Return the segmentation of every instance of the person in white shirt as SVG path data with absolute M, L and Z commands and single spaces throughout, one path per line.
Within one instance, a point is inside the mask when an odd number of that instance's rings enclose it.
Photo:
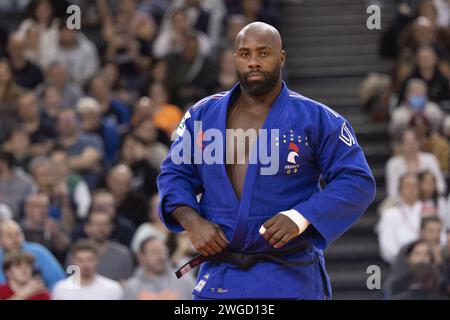
M 117 300 L 121 299 L 123 292 L 122 288 L 118 282 L 112 280 L 97 274 L 96 269 L 99 259 L 99 254 L 95 245 L 88 240 L 80 240 L 71 248 L 71 253 L 74 265 L 68 267 L 68 272 L 72 271 L 74 275 L 57 283 L 52 292 L 52 300 Z
M 418 174 L 420 188 L 420 198 L 423 203 L 423 216 L 432 216 L 434 215 L 439 217 L 445 227 L 450 226 L 450 212 L 448 211 L 447 202 L 445 198 L 437 192 L 436 178 L 432 172 L 428 170 L 426 170 Z
M 437 159 L 433 154 L 419 151 L 420 149 L 419 141 L 416 134 L 413 130 L 408 129 L 403 131 L 399 137 L 400 154 L 389 159 L 386 165 L 386 189 L 388 197 L 394 198 L 398 197 L 399 183 L 400 177 L 408 173 L 412 173 L 417 174 L 428 169 L 436 177 L 437 189 L 440 194 L 444 194 L 446 190 L 446 184 Z
M 378 225 L 378 238 L 381 256 L 387 262 L 392 264 L 403 246 L 419 238 L 420 227 L 423 205 L 419 198 L 419 182 L 416 174 L 408 173 L 400 178 L 400 201 L 396 206 L 385 209 L 381 214 L 381 218 Z

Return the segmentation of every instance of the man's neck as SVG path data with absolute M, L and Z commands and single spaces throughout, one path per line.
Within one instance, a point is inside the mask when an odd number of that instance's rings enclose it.
M 96 274 L 93 274 L 93 275 L 85 277 L 82 276 L 80 279 L 80 284 L 83 288 L 83 286 L 87 286 L 91 284 L 95 281 L 96 277 Z
M 27 283 L 24 283 L 22 284 L 13 280 L 9 280 L 8 283 L 9 286 L 13 292 L 17 292 L 21 290 L 24 286 L 25 287 Z
M 270 108 L 278 96 L 281 91 L 282 84 L 280 80 L 275 86 L 275 87 L 265 94 L 258 96 L 253 96 L 249 94 L 241 88 L 241 93 L 239 99 L 242 107 L 256 106 L 266 108 Z

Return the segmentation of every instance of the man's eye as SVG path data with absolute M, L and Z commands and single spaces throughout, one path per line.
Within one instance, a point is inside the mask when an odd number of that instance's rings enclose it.
M 248 53 L 240 53 L 239 56 L 243 58 L 247 58 L 248 57 Z
M 269 53 L 267 52 L 261 52 L 260 55 L 264 57 L 269 55 Z

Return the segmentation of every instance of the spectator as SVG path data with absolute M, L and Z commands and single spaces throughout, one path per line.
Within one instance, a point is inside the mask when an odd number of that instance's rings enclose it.
M 31 153 L 31 142 L 28 133 L 23 129 L 19 127 L 11 132 L 8 139 L 3 146 L 3 150 L 11 153 L 14 159 L 14 166 L 21 169 L 26 172 L 29 172 L 29 165 L 33 157 Z
M 106 165 L 111 165 L 116 162 L 117 154 L 119 149 L 120 141 L 117 124 L 110 119 L 106 118 L 102 118 L 100 105 L 94 98 L 86 97 L 79 100 L 76 106 L 77 111 L 81 121 L 81 129 L 86 133 L 93 133 L 101 137 L 105 148 L 104 160 Z
M 248 23 L 248 22 L 245 16 L 241 14 L 232 14 L 227 17 L 226 22 L 226 27 L 225 34 L 222 38 L 220 42 L 216 44 L 213 56 L 218 57 L 226 50 L 234 47 L 234 42 L 236 37 L 240 30 L 242 30 Z
M 399 180 L 401 176 L 407 173 L 411 173 L 418 174 L 420 171 L 429 170 L 434 174 L 437 180 L 437 189 L 440 194 L 444 194 L 446 190 L 446 184 L 444 180 L 443 175 L 438 162 L 435 156 L 431 154 L 419 151 L 419 143 L 418 138 L 414 131 L 410 130 L 405 130 L 398 135 L 398 142 L 400 151 L 399 155 L 390 158 L 386 165 L 386 186 L 388 197 L 395 198 L 398 196 L 399 184 Z
M 113 227 L 113 222 L 109 213 L 104 211 L 96 210 L 91 211 L 87 222 L 84 227 L 84 231 L 88 238 L 90 240 L 95 244 L 98 250 L 98 261 L 97 272 L 101 275 L 110 279 L 118 281 L 123 281 L 127 279 L 132 275 L 133 269 L 133 260 L 131 252 L 127 247 L 110 239 Z M 73 257 L 69 256 L 67 265 L 70 265 Z
M 435 103 L 428 101 L 427 94 L 427 87 L 425 81 L 418 79 L 410 79 L 406 86 L 406 96 L 404 102 L 396 109 L 392 113 L 390 125 L 390 132 L 394 135 L 401 131 L 406 129 L 412 118 L 417 114 L 423 114 L 430 120 L 432 128 L 435 130 L 440 130 L 441 125 L 444 114 L 438 105 Z
M 198 50 L 202 56 L 207 56 L 211 51 L 211 43 L 207 35 L 200 31 L 194 32 L 192 30 L 192 26 L 189 21 L 186 10 L 186 8 L 179 7 L 172 11 L 166 11 L 167 18 L 163 19 L 168 19 L 169 23 L 163 24 L 156 39 L 153 44 L 153 55 L 159 59 L 167 57 L 168 55 L 175 54 L 183 50 L 183 45 L 185 41 L 184 35 L 190 33 L 194 35 L 198 43 Z
M 41 103 L 41 108 L 43 116 L 46 120 L 46 122 L 50 123 L 53 127 L 56 127 L 57 118 L 59 113 L 64 109 L 63 98 L 60 91 L 56 86 L 49 85 L 45 87 Z
M 119 127 L 119 133 L 123 133 L 129 129 L 131 118 L 130 112 L 128 106 L 122 102 L 112 96 L 110 87 L 106 81 L 102 76 L 96 76 L 90 80 L 89 87 L 89 91 L 92 97 L 96 99 L 100 105 L 100 107 L 103 118 L 108 118 L 114 121 Z
M 0 143 L 2 143 L 5 137 L 10 130 L 14 128 L 18 121 L 18 116 L 16 110 L 16 102 L 22 90 L 17 84 L 14 79 L 12 73 L 11 69 L 6 59 L 0 59 Z
M 401 177 L 399 183 L 399 190 L 400 196 L 399 203 L 395 206 L 387 209 L 381 213 L 381 217 L 378 226 L 378 237 L 381 255 L 384 260 L 392 264 L 397 256 L 402 246 L 417 239 L 419 234 L 420 224 L 422 214 L 423 206 L 419 198 L 419 182 L 415 174 L 409 173 Z
M 157 129 L 154 124 L 152 120 L 149 119 L 140 121 L 138 125 L 134 128 L 132 134 L 145 145 L 145 151 L 147 160 L 152 167 L 159 172 L 160 168 L 162 162 L 166 156 L 168 151 L 167 143 L 169 143 L 169 140 L 165 133 Z
M 58 34 L 56 43 L 45 50 L 43 60 L 45 65 L 49 65 L 53 62 L 57 61 L 64 65 L 72 80 L 73 80 L 81 86 L 99 70 L 99 60 L 97 51 L 95 45 L 83 34 L 79 31 L 75 30 L 71 30 L 67 28 L 65 21 L 60 21 L 58 30 Z
M 411 283 L 410 283 L 407 291 L 393 297 L 392 300 L 441 300 L 442 298 L 439 293 L 439 275 L 437 269 L 433 265 L 429 264 L 416 264 L 412 269 Z
M 14 252 L 6 255 L 3 262 L 3 271 L 6 277 L 7 282 L 4 284 L 0 284 L 0 300 L 50 300 L 50 295 L 43 282 L 39 276 L 33 274 L 33 268 L 35 261 L 35 259 L 33 255 L 29 253 L 19 252 Z
M 21 225 L 26 241 L 41 244 L 53 253 L 57 257 L 59 261 L 62 261 L 70 244 L 70 239 L 57 222 L 49 216 L 50 202 L 49 197 L 43 193 L 36 193 L 29 196 L 25 203 L 24 212 L 24 217 L 21 222 Z
M 40 85 L 36 88 L 37 95 L 40 96 L 44 95 L 48 87 L 51 86 L 56 88 L 61 96 L 61 103 L 63 106 L 73 108 L 76 104 L 79 99 L 83 96 L 83 91 L 81 87 L 75 82 L 69 79 L 66 66 L 63 63 L 55 61 L 55 62 L 50 63 L 46 70 L 45 77 L 45 82 Z
M 446 0 L 433 0 L 433 3 L 436 8 L 437 12 L 437 20 L 436 22 L 439 27 L 449 27 L 450 23 L 450 3 Z
M 428 216 L 422 217 L 420 225 L 420 236 L 428 245 L 430 249 L 433 259 L 434 264 L 439 267 L 443 264 L 442 253 L 442 248 L 441 244 L 445 243 L 445 229 L 442 228 L 442 223 L 438 216 Z
M 164 131 L 170 138 L 173 132 L 178 126 L 180 122 L 183 115 L 179 107 L 175 105 L 169 103 L 169 94 L 167 88 L 163 84 L 158 82 L 155 82 L 150 85 L 148 95 L 151 100 L 145 98 L 141 98 L 138 103 L 135 110 L 137 110 L 140 105 L 150 105 L 152 112 L 152 119 L 156 127 Z
M 41 68 L 45 68 L 43 57 L 43 51 L 55 44 L 58 34 L 58 21 L 55 17 L 51 3 L 49 0 L 36 0 L 38 1 L 33 1 L 28 9 L 30 16 L 21 23 L 18 29 L 18 34 L 27 39 L 27 45 L 33 44 L 29 53 L 28 58 Z
M 59 136 L 57 142 L 68 155 L 69 157 L 68 162 L 71 169 L 81 174 L 91 189 L 97 184 L 98 176 L 100 172 L 104 151 L 104 146 L 102 140 L 98 135 L 94 134 L 83 133 L 78 125 L 75 111 L 68 109 L 64 109 L 58 116 L 57 129 Z
M 444 247 L 443 248 L 442 254 L 443 260 L 442 270 L 443 280 L 443 293 L 449 297 L 450 297 L 450 229 L 447 229 L 446 234 L 446 243 Z
M 219 71 L 215 82 L 211 88 L 211 92 L 217 93 L 218 92 L 227 91 L 231 89 L 238 81 L 238 76 L 235 68 L 234 59 L 234 51 L 232 47 L 229 48 L 220 53 L 219 66 Z
M 197 34 L 193 31 L 186 34 L 182 42 L 183 46 L 181 52 L 172 54 L 167 57 L 168 63 L 168 75 L 167 84 L 174 103 L 184 108 L 188 104 L 198 101 L 206 93 L 206 89 L 211 87 L 214 81 L 215 71 L 212 61 L 201 50 Z
M 49 154 L 55 180 L 55 185 L 61 190 L 67 190 L 70 198 L 73 202 L 76 208 L 76 219 L 83 219 L 87 217 L 90 205 L 91 205 L 91 197 L 88 185 L 80 175 L 70 169 L 68 161 L 68 155 L 61 149 L 55 148 Z
M 67 187 L 63 184 L 57 184 L 50 159 L 43 157 L 35 157 L 30 164 L 30 171 L 39 191 L 48 195 L 50 200 L 50 211 L 49 213 L 50 217 L 58 221 L 64 231 L 68 234 L 72 231 L 76 219 L 74 210 Z
M 52 300 L 119 300 L 122 295 L 122 289 L 118 282 L 109 279 L 97 273 L 97 267 L 101 258 L 97 247 L 89 241 L 85 240 L 79 240 L 71 249 L 70 255 L 72 256 L 73 264 L 79 268 L 79 279 L 72 277 L 64 280 L 57 283 L 53 291 L 52 296 Z
M 31 178 L 20 169 L 14 167 L 14 159 L 11 153 L 5 152 L 0 152 L 0 202 L 8 205 L 12 210 L 16 219 L 19 215 L 20 206 L 24 199 L 37 189 Z
M 21 95 L 18 100 L 17 104 L 21 127 L 29 134 L 31 144 L 32 142 L 31 152 L 34 156 L 43 155 L 47 153 L 53 144 L 53 140 L 56 136 L 56 132 L 51 124 L 47 122 L 39 110 L 38 101 L 34 93 L 30 92 Z
M 447 211 L 447 204 L 445 198 L 440 195 L 437 191 L 436 181 L 436 177 L 430 171 L 426 170 L 419 174 L 420 192 L 420 198 L 423 203 L 423 216 L 430 216 L 435 215 L 440 217 L 443 222 L 447 223 L 449 220 L 449 214 Z
M 169 260 L 168 249 L 162 241 L 157 238 L 150 237 L 142 242 L 138 253 L 139 267 L 132 278 L 127 281 L 124 290 L 124 300 L 185 300 L 192 299 L 192 290 L 195 284 L 193 280 L 189 277 L 177 279 L 170 265 Z
M 416 265 L 423 263 L 433 263 L 433 257 L 427 242 L 421 239 L 419 239 L 404 246 L 397 257 L 383 286 L 384 290 L 384 297 L 389 300 L 392 296 L 403 292 L 407 290 L 411 279 L 411 269 Z
M 149 220 L 139 226 L 134 235 L 131 243 L 131 247 L 134 253 L 138 253 L 141 244 L 146 238 L 151 237 L 155 237 L 166 243 L 168 238 L 169 233 L 167 229 L 159 218 L 158 213 L 158 207 L 160 199 L 158 193 L 155 193 L 150 200 Z
M 438 161 L 440 167 L 442 171 L 446 174 L 450 171 L 450 145 L 449 141 L 442 136 L 438 131 L 432 129 L 428 120 L 423 114 L 418 113 L 414 115 L 411 119 L 410 126 L 415 132 L 420 142 L 421 147 L 421 151 L 430 153 L 434 155 Z
M 66 278 L 63 270 L 55 258 L 46 248 L 39 244 L 24 241 L 24 235 L 19 225 L 14 220 L 6 220 L 1 223 L 0 228 L 0 263 L 3 263 L 5 254 L 11 253 L 15 251 L 22 251 L 30 253 L 34 256 L 35 260 L 34 267 L 41 275 L 46 287 L 52 290 L 54 285 L 60 280 Z M 6 279 L 2 269 L 0 272 L 0 283 L 4 283 Z
M 104 211 L 109 214 L 112 220 L 113 224 L 113 230 L 109 239 L 117 242 L 129 247 L 134 233 L 135 228 L 133 222 L 126 218 L 116 212 L 116 205 L 115 200 L 112 194 L 108 191 L 104 189 L 98 189 L 94 191 L 93 196 L 92 210 Z M 74 239 L 85 238 L 86 236 L 84 229 L 84 222 L 81 222 L 75 230 L 73 237 Z
M 16 34 L 12 34 L 9 38 L 7 48 L 8 57 L 14 78 L 16 83 L 22 87 L 28 89 L 32 89 L 36 88 L 39 84 L 43 82 L 43 74 L 41 70 L 35 65 L 28 60 L 25 55 L 24 40 L 20 35 Z
M 241 1 L 236 1 L 239 5 L 234 7 L 236 8 L 230 12 L 235 13 L 237 7 L 237 11 L 245 16 L 248 23 L 257 21 L 261 21 L 269 24 L 277 28 L 278 26 L 279 18 L 277 14 L 279 11 L 279 1 L 250 0 L 243 0 Z
M 157 192 L 156 178 L 159 172 L 151 166 L 146 157 L 145 147 L 144 143 L 131 134 L 127 134 L 124 138 L 121 150 L 121 157 L 122 163 L 128 166 L 133 171 L 132 189 L 148 197 Z
M 426 83 L 428 99 L 433 102 L 438 103 L 448 102 L 450 99 L 450 94 L 449 79 L 443 75 L 439 69 L 438 63 L 439 61 L 438 57 L 434 49 L 428 46 L 418 48 L 415 56 L 416 66 L 415 70 L 411 74 L 405 81 L 400 90 L 399 101 L 402 101 L 405 94 L 406 84 L 410 79 L 421 79 Z
M 119 213 L 133 222 L 136 227 L 147 221 L 148 206 L 148 202 L 144 196 L 138 192 L 132 190 L 133 173 L 128 166 L 121 164 L 113 167 L 109 172 L 106 179 L 106 184 L 108 189 L 113 195 L 116 200 L 117 211 Z

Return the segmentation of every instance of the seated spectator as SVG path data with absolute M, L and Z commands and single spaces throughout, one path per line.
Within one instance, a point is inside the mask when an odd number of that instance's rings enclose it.
M 37 98 L 33 92 L 29 92 L 21 95 L 17 101 L 19 119 L 21 127 L 26 130 L 30 138 L 30 141 L 32 145 L 31 152 L 34 156 L 43 155 L 47 153 L 53 145 L 53 140 L 56 136 L 56 133 L 52 124 L 47 121 L 40 112 Z
M 18 251 L 30 253 L 34 256 L 35 260 L 34 267 L 41 275 L 46 287 L 51 291 L 56 283 L 57 282 L 65 278 L 65 273 L 55 258 L 46 248 L 39 244 L 35 243 L 26 242 L 22 231 L 19 225 L 14 220 L 5 220 L 0 225 L 0 262 L 2 265 L 6 254 Z M 2 269 L 0 272 L 0 283 L 4 283 L 6 280 Z
M 96 245 L 87 240 L 80 240 L 71 247 L 70 254 L 73 264 L 79 268 L 79 273 L 57 283 L 52 293 L 52 300 L 120 300 L 122 296 L 122 289 L 119 283 L 113 280 L 107 278 L 97 273 L 97 267 L 101 258 Z
M 66 189 L 72 202 L 75 204 L 76 218 L 78 219 L 83 219 L 87 217 L 90 205 L 91 205 L 91 196 L 88 185 L 81 176 L 70 169 L 68 161 L 68 156 L 62 149 L 56 148 L 51 151 L 49 155 L 55 180 L 55 184 L 62 190 Z
M 66 25 L 65 21 L 60 21 L 59 24 L 57 40 L 53 46 L 51 46 L 44 51 L 43 61 L 44 65 L 50 65 L 51 63 L 56 61 L 64 65 L 72 80 L 73 80 L 80 85 L 84 85 L 86 81 L 94 75 L 99 69 L 99 60 L 97 51 L 95 46 L 81 31 L 68 29 Z
M 104 189 L 96 189 L 93 194 L 92 206 L 92 210 L 95 210 L 107 212 L 110 216 L 113 222 L 113 230 L 109 239 L 115 241 L 124 245 L 128 247 L 131 243 L 135 228 L 133 222 L 126 218 L 116 212 L 116 205 L 115 200 L 112 194 L 108 191 Z M 85 235 L 84 228 L 85 222 L 81 221 L 75 229 L 73 235 L 73 239 L 77 240 L 81 238 L 86 238 L 86 233 Z
M 404 292 L 392 297 L 392 300 L 439 300 L 443 299 L 439 292 L 439 275 L 438 271 L 434 265 L 428 264 L 418 264 L 413 266 L 411 272 L 411 282 L 409 283 L 408 290 Z
M 147 160 L 152 167 L 159 172 L 160 170 L 161 164 L 167 154 L 169 149 L 167 145 L 170 141 L 166 134 L 156 128 L 152 120 L 148 119 L 140 122 L 133 130 L 132 134 L 138 139 L 145 145 L 145 152 Z
M 280 11 L 279 8 L 279 1 L 261 0 L 243 0 L 241 1 L 234 1 L 238 4 L 231 7 L 231 13 L 240 13 L 244 15 L 249 23 L 257 21 L 261 21 L 269 24 L 277 28 L 278 28 Z
M 432 129 L 428 120 L 424 115 L 419 113 L 414 115 L 411 120 L 410 124 L 410 128 L 414 130 L 420 142 L 421 147 L 421 151 L 430 153 L 434 155 L 438 161 L 441 169 L 446 175 L 450 170 L 450 145 L 449 141 L 442 136 L 438 131 Z
M 431 171 L 437 179 L 437 189 L 440 194 L 444 194 L 446 190 L 446 184 L 438 162 L 435 156 L 429 153 L 420 152 L 420 146 L 417 135 L 414 131 L 408 129 L 402 132 L 398 136 L 399 154 L 390 158 L 386 165 L 386 188 L 388 197 L 395 198 L 398 196 L 399 184 L 399 180 L 401 176 L 407 173 L 412 173 L 417 174 L 422 171 L 427 170 Z
M 10 130 L 14 129 L 18 121 L 18 117 L 16 107 L 16 103 L 18 98 L 20 94 L 23 90 L 15 81 L 13 77 L 11 69 L 7 60 L 5 59 L 0 59 L 0 144 L 3 142 Z
M 45 82 L 39 85 L 36 89 L 36 93 L 39 97 L 43 97 L 48 87 L 52 87 L 56 88 L 59 93 L 61 97 L 61 105 L 67 107 L 73 108 L 76 104 L 79 99 L 83 96 L 83 91 L 80 85 L 70 79 L 68 74 L 67 69 L 63 63 L 55 61 L 50 64 L 46 70 L 45 77 Z
M 399 101 L 402 101 L 405 94 L 407 84 L 410 79 L 421 79 L 426 83 L 428 100 L 439 104 L 445 101 L 450 101 L 450 94 L 449 79 L 443 75 L 439 69 L 438 61 L 438 56 L 433 48 L 428 46 L 424 47 L 421 47 L 417 50 L 415 58 L 416 63 L 416 67 L 407 79 L 405 80 L 399 93 Z
M 49 197 L 43 193 L 36 193 L 29 196 L 25 203 L 24 210 L 24 217 L 20 224 L 22 228 L 24 235 L 26 241 L 31 242 L 38 243 L 42 245 L 52 252 L 59 261 L 63 262 L 67 250 L 70 244 L 70 239 L 60 226 L 57 221 L 49 217 L 50 203 Z
M 104 146 L 102 140 L 98 135 L 94 134 L 83 133 L 78 125 L 75 111 L 68 109 L 64 109 L 58 116 L 57 129 L 59 136 L 56 143 L 68 154 L 69 158 L 68 162 L 71 169 L 81 174 L 91 189 L 96 186 L 98 178 L 102 165 L 101 163 L 103 158 L 104 150 Z
M 199 100 L 207 94 L 207 88 L 210 88 L 214 82 L 216 73 L 215 67 L 210 59 L 200 50 L 200 43 L 195 32 L 193 31 L 185 34 L 182 43 L 182 51 L 171 54 L 167 57 L 168 65 L 168 75 L 167 84 L 173 103 L 183 108 L 187 105 Z
M 424 240 L 428 245 L 433 258 L 433 262 L 437 267 L 441 267 L 443 262 L 442 253 L 443 244 L 445 243 L 446 239 L 445 229 L 443 228 L 442 223 L 438 216 L 423 216 L 421 220 L 420 227 L 420 238 Z
M 233 47 L 226 49 L 220 53 L 219 65 L 219 69 L 215 83 L 211 86 L 211 92 L 216 93 L 230 90 L 235 84 L 239 81 L 234 62 L 234 51 Z
M 59 113 L 65 108 L 63 102 L 63 98 L 60 91 L 56 86 L 49 85 L 45 87 L 41 103 L 41 108 L 43 115 L 47 122 L 51 124 L 54 127 L 56 127 L 57 118 Z
M 167 11 L 164 19 L 169 22 L 163 24 L 156 39 L 153 43 L 153 55 L 157 58 L 164 58 L 171 54 L 175 54 L 183 50 L 184 35 L 192 31 L 193 26 L 191 25 L 187 15 L 186 8 L 183 7 L 175 8 L 171 11 Z M 194 33 L 198 43 L 199 51 L 203 56 L 207 56 L 211 51 L 211 43 L 207 35 L 200 31 Z
M 23 252 L 15 252 L 6 255 L 3 262 L 3 271 L 6 277 L 6 283 L 0 285 L 0 300 L 50 300 L 50 294 L 46 288 L 45 285 L 40 276 L 33 274 L 33 270 L 35 259 L 32 254 Z
M 407 290 L 411 279 L 411 270 L 415 265 L 423 263 L 433 263 L 433 257 L 427 242 L 421 239 L 419 239 L 404 246 L 397 257 L 383 285 L 384 294 L 384 298 L 389 299 L 393 296 L 403 292 Z
M 33 1 L 28 9 L 29 17 L 22 21 L 18 29 L 18 33 L 23 37 L 27 39 L 27 44 L 30 48 L 27 52 L 27 57 L 37 65 L 42 68 L 45 68 L 44 62 L 42 58 L 44 54 L 43 51 L 52 46 L 56 41 L 58 33 L 58 19 L 55 18 L 55 14 L 50 0 L 39 0 L 37 1 Z M 30 47 L 30 42 L 34 44 Z
M 27 89 L 35 89 L 38 85 L 44 81 L 43 74 L 39 67 L 35 65 L 28 60 L 25 55 L 24 38 L 17 34 L 11 34 L 8 42 L 7 49 L 8 57 L 12 71 L 15 81 L 18 85 Z
M 76 107 L 81 123 L 81 128 L 83 132 L 96 134 L 101 137 L 105 148 L 105 153 L 104 158 L 106 166 L 111 165 L 116 162 L 117 155 L 120 143 L 120 137 L 118 131 L 118 127 L 116 123 L 107 118 L 102 118 L 100 106 L 98 102 L 94 98 L 86 97 L 79 100 Z
M 108 172 L 106 179 L 106 184 L 108 189 L 113 195 L 116 201 L 116 209 L 118 213 L 132 221 L 136 227 L 147 221 L 148 207 L 148 202 L 145 196 L 137 192 L 132 189 L 133 174 L 130 168 L 123 164 L 115 166 Z
M 84 227 L 84 231 L 88 239 L 92 241 L 96 246 L 98 251 L 98 261 L 97 272 L 101 275 L 110 279 L 118 281 L 123 281 L 127 279 L 132 275 L 133 269 L 133 259 L 131 251 L 125 246 L 117 242 L 109 240 L 113 229 L 113 222 L 109 213 L 105 211 L 92 210 Z M 67 256 L 66 265 L 72 264 L 73 256 Z
M 401 177 L 399 183 L 399 188 L 400 198 L 397 205 L 387 209 L 381 213 L 381 217 L 378 226 L 378 238 L 381 256 L 386 262 L 393 263 L 401 248 L 408 243 L 418 239 L 422 214 L 423 206 L 419 198 L 419 182 L 415 174 L 409 173 Z
M 89 85 L 89 92 L 91 96 L 97 100 L 100 105 L 100 107 L 103 118 L 110 119 L 116 123 L 119 127 L 119 133 L 121 134 L 128 130 L 131 120 L 131 116 L 130 111 L 127 105 L 112 96 L 111 90 L 108 84 L 105 79 L 101 76 L 96 76 L 90 80 Z
M 139 266 L 136 271 L 133 277 L 126 282 L 125 286 L 123 299 L 128 300 L 185 300 L 192 299 L 192 292 L 195 282 L 189 277 L 177 279 L 172 268 L 170 266 L 170 262 L 168 253 L 168 249 L 164 243 L 157 238 L 149 237 L 141 243 L 138 255 Z
M 30 164 L 30 169 L 33 179 L 37 186 L 38 191 L 47 194 L 50 200 L 50 209 L 49 213 L 50 217 L 56 220 L 67 234 L 70 234 L 74 226 L 76 218 L 75 213 L 75 209 L 73 206 L 68 189 L 65 184 L 56 184 L 56 178 L 52 171 L 52 163 L 49 158 L 43 157 L 35 157 Z
M 167 88 L 163 84 L 158 82 L 155 82 L 150 85 L 148 92 L 148 95 L 151 100 L 146 102 L 151 105 L 152 113 L 152 119 L 156 127 L 166 132 L 169 137 L 171 137 L 173 132 L 178 126 L 183 116 L 183 114 L 178 106 L 169 103 L 169 94 Z M 142 98 L 137 104 L 143 103 Z
M 27 198 L 32 192 L 36 191 L 36 186 L 31 178 L 20 168 L 15 168 L 13 155 L 8 152 L 0 152 L 0 203 L 3 203 L 9 206 L 12 210 L 15 218 L 19 217 L 20 206 L 25 198 Z
M 147 159 L 147 157 L 144 143 L 131 134 L 129 134 L 124 137 L 121 149 L 121 162 L 129 167 L 133 171 L 132 189 L 144 195 L 149 197 L 157 191 L 156 179 L 159 172 L 151 166 Z
M 168 238 L 169 232 L 158 216 L 158 208 L 160 199 L 158 193 L 156 193 L 150 198 L 149 213 L 149 217 L 148 221 L 140 225 L 136 231 L 134 235 L 131 243 L 131 247 L 133 252 L 137 253 L 143 240 L 149 237 L 157 237 L 166 244 Z
M 447 221 L 449 221 L 450 214 L 447 210 L 447 206 L 446 199 L 437 193 L 436 179 L 434 175 L 429 171 L 427 170 L 422 172 L 418 175 L 420 187 L 420 198 L 423 204 L 423 216 L 439 216 L 442 221 L 446 225 Z
M 389 125 L 391 134 L 396 135 L 401 131 L 406 129 L 410 123 L 415 114 L 424 114 L 431 123 L 431 126 L 435 131 L 440 129 L 444 114 L 438 105 L 432 102 L 428 101 L 427 94 L 427 87 L 425 81 L 418 79 L 410 79 L 406 86 L 406 94 L 405 99 L 399 107 L 392 112 L 390 124 Z
M 33 157 L 31 153 L 31 143 L 30 138 L 27 132 L 23 129 L 19 127 L 11 132 L 7 140 L 3 146 L 3 150 L 11 153 L 14 159 L 14 166 L 23 170 L 26 172 L 29 172 L 29 165 Z

